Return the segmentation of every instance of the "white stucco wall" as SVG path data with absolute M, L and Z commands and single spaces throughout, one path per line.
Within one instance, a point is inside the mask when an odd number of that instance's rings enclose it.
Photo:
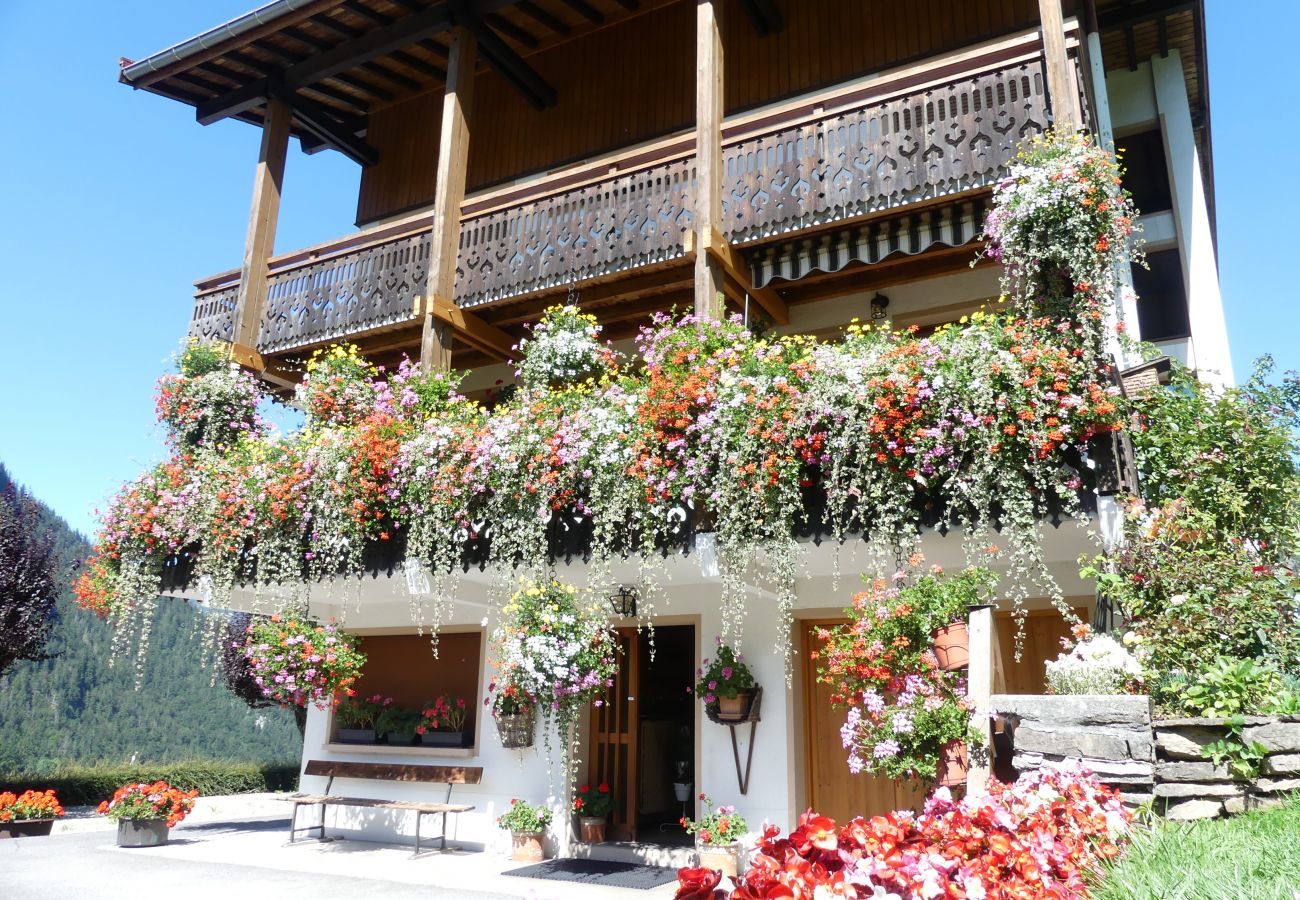
M 709 722 L 696 704 L 697 751 L 694 792 L 706 791 L 717 803 L 735 804 L 756 832 L 766 820 L 788 829 L 805 805 L 802 745 L 801 683 L 786 686 L 783 659 L 772 651 L 779 639 L 774 600 L 762 571 L 751 571 L 741 649 L 764 691 L 748 794 L 740 796 L 728 728 Z M 564 853 L 568 836 L 568 790 L 558 769 L 549 776 L 539 737 L 537 747 L 523 751 L 502 749 L 489 715 L 480 723 L 476 750 L 361 748 L 327 744 L 329 714 L 310 710 L 303 754 L 304 766 L 309 759 L 480 766 L 485 769 L 482 785 L 455 787 L 452 802 L 474 803 L 476 810 L 451 818 L 448 837 L 471 845 L 504 850 L 509 841 L 493 822 L 514 797 L 549 802 L 556 812 L 551 849 Z M 410 631 L 412 620 L 405 579 L 382 577 L 313 589 L 312 611 L 321 617 L 340 617 L 348 630 L 367 633 Z M 843 547 L 804 545 L 797 582 L 797 616 L 814 618 L 838 614 L 860 588 L 860 573 L 880 571 L 860 542 L 850 542 Z M 697 658 L 708 655 L 721 628 L 718 577 L 701 570 L 700 558 L 675 556 L 664 562 L 668 599 L 654 610 L 665 624 L 697 623 Z M 1076 558 L 1099 547 L 1083 525 L 1069 521 L 1057 529 L 1044 527 L 1043 548 L 1053 575 L 1067 597 L 1086 598 L 1092 590 L 1077 577 Z M 415 831 L 413 815 L 339 809 L 330 812 L 331 832 L 345 829 L 349 839 L 386 840 L 399 833 L 408 841 Z M 452 624 L 494 627 L 491 573 L 471 572 L 458 584 Z M 439 786 L 336 780 L 333 792 L 355 796 L 434 801 L 444 798 Z M 954 531 L 945 537 L 929 531 L 921 543 L 927 561 L 955 570 L 965 564 L 959 535 Z M 581 585 L 586 580 L 587 566 L 558 565 L 556 577 Z M 325 779 L 303 777 L 302 789 L 313 793 L 325 789 Z M 741 760 L 747 756 L 749 726 L 737 728 Z M 632 567 L 615 567 L 614 578 L 635 583 Z M 1031 607 L 1046 607 L 1047 600 L 1032 601 Z M 437 827 L 436 819 L 428 818 L 426 828 Z M 483 685 L 491 674 L 480 672 Z

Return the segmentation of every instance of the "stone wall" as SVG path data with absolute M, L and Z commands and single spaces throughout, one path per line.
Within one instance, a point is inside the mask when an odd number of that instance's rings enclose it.
M 1152 800 L 1155 780 L 1155 752 L 1152 728 L 1152 707 L 1148 697 L 1125 695 L 1052 696 L 1030 695 L 993 695 L 990 706 L 1000 716 L 1013 748 L 1012 765 L 1019 772 L 1035 769 L 1046 763 L 1070 759 L 1079 760 L 1097 775 L 1101 781 L 1119 790 L 1128 803 L 1135 806 Z
M 1223 719 L 1190 718 L 1157 720 L 1154 724 L 1156 752 L 1156 811 L 1172 819 L 1210 818 L 1273 804 L 1287 793 L 1300 790 L 1300 715 L 1277 718 L 1246 717 L 1243 738 L 1247 744 L 1258 743 L 1267 751 L 1258 777 L 1251 779 L 1234 777 L 1226 763 L 1216 766 L 1204 751 L 1206 746 L 1224 738 L 1229 732 Z
M 1203 748 L 1227 736 L 1225 720 L 1196 718 L 1153 720 L 1149 697 L 1120 695 L 1071 696 L 993 695 L 991 709 L 999 715 L 1012 747 L 1012 764 L 1018 772 L 1035 769 L 1049 762 L 1078 759 L 1103 781 L 1120 791 L 1126 802 L 1136 805 L 1151 801 L 1156 812 L 1171 819 L 1186 820 L 1228 815 L 1278 802 L 1283 795 L 1300 790 L 1300 716 L 1245 718 L 1244 741 L 1261 745 L 1266 753 L 1258 776 L 1250 780 L 1233 776 L 1226 764 L 1215 766 Z

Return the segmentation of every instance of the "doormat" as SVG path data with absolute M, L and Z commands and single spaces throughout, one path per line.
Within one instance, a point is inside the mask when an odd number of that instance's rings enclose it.
M 648 890 L 677 880 L 677 870 L 672 868 L 621 862 L 583 859 L 554 859 L 538 864 L 505 871 L 504 875 L 538 879 L 574 882 L 604 886 Z

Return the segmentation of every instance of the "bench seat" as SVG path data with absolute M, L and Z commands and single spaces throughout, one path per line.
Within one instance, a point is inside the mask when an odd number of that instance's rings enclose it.
M 473 810 L 474 805 L 450 803 L 453 784 L 481 784 L 482 769 L 474 767 L 452 767 L 421 765 L 400 765 L 310 760 L 304 773 L 311 776 L 328 777 L 326 792 L 321 794 L 300 793 L 281 799 L 294 804 L 290 830 L 290 843 L 296 842 L 298 831 L 318 830 L 321 841 L 325 839 L 325 810 L 330 806 L 344 806 L 383 810 L 416 812 L 415 856 L 420 853 L 422 820 L 424 815 L 442 815 L 441 849 L 446 849 L 447 816 Z M 444 802 L 428 802 L 358 797 L 332 793 L 335 778 L 350 778 L 402 782 L 445 784 L 448 789 Z M 298 809 L 304 806 L 315 806 L 321 809 L 319 825 L 297 826 Z

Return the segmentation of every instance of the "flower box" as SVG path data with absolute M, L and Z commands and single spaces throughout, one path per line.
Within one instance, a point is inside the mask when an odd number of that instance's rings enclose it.
M 374 728 L 338 728 L 336 734 L 336 742 L 347 744 L 377 744 L 377 734 Z
M 47 836 L 51 834 L 55 818 L 47 818 L 43 819 L 31 819 L 0 822 L 0 839 L 34 836 Z
M 465 731 L 451 731 L 429 730 L 420 735 L 420 741 L 423 746 L 448 747 L 463 747 L 465 743 Z
M 393 746 L 413 746 L 416 742 L 416 734 L 413 732 L 390 732 L 385 734 L 385 740 L 388 745 Z
M 170 827 L 165 819 L 129 819 L 123 818 L 118 820 L 117 847 L 134 848 L 160 846 L 168 842 Z

